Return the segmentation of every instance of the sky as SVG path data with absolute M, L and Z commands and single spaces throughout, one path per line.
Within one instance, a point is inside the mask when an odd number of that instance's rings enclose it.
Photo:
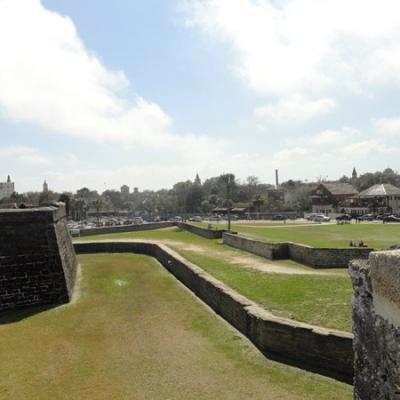
M 178 181 L 192 179 L 198 173 L 202 179 L 232 171 L 241 181 L 253 174 L 266 183 L 274 183 L 274 170 L 278 168 L 281 181 L 291 179 L 309 180 L 332 179 L 351 174 L 353 167 L 360 173 L 391 168 L 398 171 L 400 156 L 400 2 L 394 0 L 113 0 L 0 0 L 0 182 L 10 174 L 18 192 L 40 190 L 45 179 L 54 191 L 75 191 L 83 186 L 98 190 L 117 189 L 124 184 L 141 190 L 168 188 Z

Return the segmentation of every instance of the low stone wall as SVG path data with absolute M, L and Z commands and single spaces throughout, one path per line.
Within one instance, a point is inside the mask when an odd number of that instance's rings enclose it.
M 400 400 L 400 263 L 400 251 L 385 251 L 387 252 L 371 253 L 369 261 L 355 261 L 350 264 L 350 273 L 353 285 L 353 316 L 354 350 L 355 359 L 354 364 L 355 375 L 354 380 L 354 400 Z
M 289 252 L 288 243 L 276 243 L 270 242 L 270 243 L 258 240 L 252 239 L 247 238 L 236 234 L 232 234 L 225 232 L 223 234 L 223 243 L 232 247 L 234 247 L 271 260 L 280 259 L 285 259 L 289 258 Z
M 295 243 L 288 243 L 289 253 L 289 258 L 297 262 L 316 268 L 347 268 L 351 260 L 358 259 L 367 259 L 369 255 L 373 250 L 368 248 L 344 248 L 340 249 L 336 248 L 315 248 L 308 246 Z
M 174 222 L 158 222 L 154 223 L 148 223 L 132 225 L 126 225 L 116 226 L 102 227 L 86 229 L 80 229 L 80 236 L 87 236 L 109 234 L 115 233 L 132 232 L 141 231 L 154 230 L 171 227 L 175 226 L 177 224 Z
M 0 211 L 0 311 L 9 309 L 50 304 L 58 304 L 68 302 L 71 298 L 75 282 L 77 263 L 74 251 L 66 225 L 66 218 L 65 207 L 61 204 L 56 206 L 32 209 L 4 210 Z
M 364 248 L 348 248 L 344 249 L 328 248 L 315 248 L 297 243 L 285 242 L 276 243 L 247 238 L 242 236 L 223 232 L 223 243 L 231 246 L 271 260 L 280 259 L 291 259 L 297 262 L 316 268 L 346 268 L 351 260 L 356 259 L 367 259 L 370 253 L 374 249 Z
M 208 239 L 218 239 L 222 238 L 223 230 L 215 230 L 203 228 L 191 224 L 185 223 L 178 223 L 176 224 L 180 229 L 185 230 Z
M 189 262 L 175 252 L 163 245 L 150 243 L 126 242 L 83 242 L 75 244 L 76 253 L 121 252 L 131 252 L 149 255 L 154 257 L 169 271 L 195 294 L 232 325 L 251 340 L 264 354 L 281 361 L 348 382 L 352 382 L 353 369 L 352 334 L 326 329 L 283 318 L 278 318 L 243 296 L 228 287 L 197 266 Z

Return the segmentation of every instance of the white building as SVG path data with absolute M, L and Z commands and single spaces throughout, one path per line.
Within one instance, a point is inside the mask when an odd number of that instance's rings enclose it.
M 11 196 L 15 191 L 15 185 L 13 181 L 12 183 L 9 174 L 6 182 L 0 182 L 0 199 L 7 198 Z

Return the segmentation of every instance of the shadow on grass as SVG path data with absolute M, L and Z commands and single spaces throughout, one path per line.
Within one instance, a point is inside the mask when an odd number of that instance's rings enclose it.
M 60 306 L 60 304 L 52 304 L 48 305 L 19 309 L 21 308 L 0 312 L 0 325 L 10 324 L 17 322 L 35 315 L 49 310 L 54 308 Z

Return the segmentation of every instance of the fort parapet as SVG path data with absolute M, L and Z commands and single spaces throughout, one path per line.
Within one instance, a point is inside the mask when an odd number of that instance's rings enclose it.
M 77 260 L 66 225 L 66 216 L 65 207 L 61 202 L 53 206 L 32 209 L 2 210 L 0 214 L 0 311 L 31 306 L 66 303 L 71 299 L 76 276 Z
M 368 261 L 353 261 L 350 265 L 350 273 L 353 285 L 353 325 L 354 339 L 353 343 L 354 351 L 354 400 L 400 400 L 400 251 L 372 252 Z
M 284 259 L 289 259 L 316 268 L 347 268 L 351 260 L 358 259 L 367 259 L 373 250 L 369 248 L 316 248 L 301 244 L 289 242 L 269 242 L 248 238 L 240 235 L 236 235 L 226 232 L 222 234 L 224 244 L 234 247 L 271 260 Z

